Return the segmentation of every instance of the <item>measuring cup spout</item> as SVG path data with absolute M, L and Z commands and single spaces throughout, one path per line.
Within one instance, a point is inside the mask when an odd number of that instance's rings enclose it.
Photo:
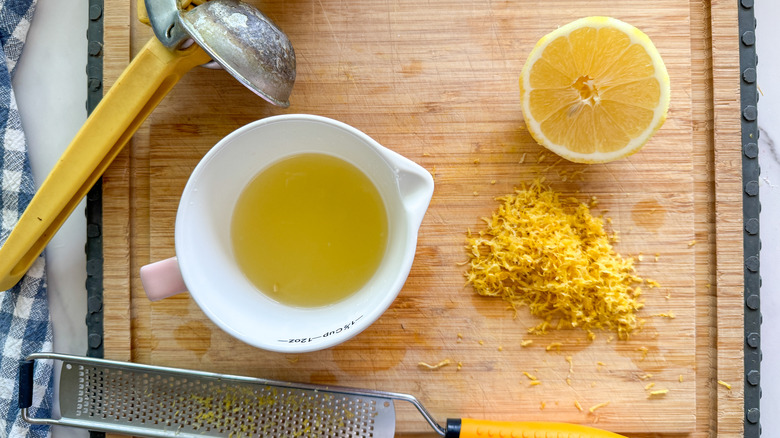
M 410 221 L 410 228 L 419 229 L 432 197 L 434 189 L 434 183 L 432 175 L 420 165 L 392 151 L 388 152 L 393 155 L 389 157 L 396 169 L 399 190 L 401 195 L 401 200 Z

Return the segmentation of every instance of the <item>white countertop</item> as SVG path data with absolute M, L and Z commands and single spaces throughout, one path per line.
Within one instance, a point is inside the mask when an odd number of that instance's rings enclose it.
M 14 79 L 14 87 L 28 140 L 35 179 L 40 184 L 86 118 L 86 67 L 87 54 L 86 37 L 88 0 L 68 0 L 68 7 L 55 0 L 38 0 L 37 8 L 26 45 Z M 780 436 L 780 416 L 776 415 L 780 404 L 780 366 L 768 366 L 780 363 L 780 336 L 767 336 L 780 333 L 780 318 L 774 317 L 780 313 L 780 296 L 777 291 L 780 283 L 780 271 L 773 267 L 780 265 L 780 216 L 780 153 L 772 139 L 780 139 L 780 83 L 777 79 L 780 68 L 780 31 L 776 23 L 780 23 L 780 1 L 756 1 L 758 66 L 759 87 L 762 94 L 759 104 L 760 152 L 759 158 L 762 170 L 760 182 L 762 251 L 761 256 L 763 286 L 761 292 L 763 321 L 761 382 L 763 397 L 761 401 L 763 437 Z M 46 250 L 49 294 L 54 324 L 54 347 L 57 352 L 83 355 L 87 352 L 86 318 L 86 264 L 84 254 L 86 226 L 83 202 L 53 239 Z M 55 438 L 88 436 L 84 431 L 56 427 L 53 432 Z

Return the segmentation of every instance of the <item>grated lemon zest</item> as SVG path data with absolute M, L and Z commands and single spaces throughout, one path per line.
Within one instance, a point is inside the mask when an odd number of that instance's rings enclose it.
M 589 332 L 595 329 L 615 331 L 622 340 L 641 323 L 635 312 L 643 307 L 634 289 L 642 280 L 635 272 L 633 259 L 620 257 L 612 246 L 618 234 L 610 235 L 604 230 L 604 219 L 592 216 L 587 205 L 582 202 L 570 207 L 564 206 L 559 195 L 544 184 L 543 179 L 538 179 L 529 185 L 516 190 L 514 194 L 498 198 L 501 204 L 491 218 L 485 218 L 486 228 L 477 234 L 467 233 L 467 250 L 469 258 L 469 268 L 465 274 L 467 281 L 479 295 L 500 297 L 509 302 L 514 311 L 526 305 L 533 314 L 543 320 L 528 332 L 544 334 L 556 318 L 560 319 L 562 328 L 580 328 Z
M 554 349 L 560 351 L 560 347 L 563 345 L 559 342 L 554 342 L 545 347 L 546 351 L 551 351 Z
M 453 362 L 449 359 L 445 359 L 434 365 L 426 363 L 427 362 L 420 362 L 419 361 L 418 366 L 426 368 L 431 370 L 435 370 L 445 366 Z

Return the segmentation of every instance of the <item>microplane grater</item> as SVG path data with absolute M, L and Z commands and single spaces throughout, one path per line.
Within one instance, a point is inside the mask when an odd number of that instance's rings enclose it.
M 60 425 L 128 435 L 160 438 L 177 437 L 187 438 L 204 437 L 226 438 L 256 437 L 386 438 L 395 436 L 395 400 L 411 403 L 435 431 L 445 438 L 492 436 L 518 437 L 597 438 L 626 438 L 614 433 L 582 425 L 551 422 L 513 422 L 467 419 L 448 419 L 445 427 L 438 424 L 422 404 L 413 395 L 372 390 L 286 382 L 51 353 L 34 353 L 21 362 L 19 373 L 19 404 L 24 420 L 34 424 Z M 27 409 L 32 406 L 34 366 L 37 360 L 61 362 L 60 397 L 60 419 L 31 417 Z
M 22 364 L 20 382 L 20 406 L 22 406 L 25 374 L 31 375 L 34 360 L 56 360 L 61 362 L 60 399 L 61 418 L 57 419 L 24 418 L 31 423 L 55 424 L 123 434 L 156 437 L 258 437 L 304 436 L 374 438 L 393 437 L 395 425 L 394 395 L 303 384 L 297 384 L 252 378 L 56 354 L 33 354 Z

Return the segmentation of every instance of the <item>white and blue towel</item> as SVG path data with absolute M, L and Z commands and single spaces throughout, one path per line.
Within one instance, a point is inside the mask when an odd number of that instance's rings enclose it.
M 48 426 L 34 426 L 27 423 L 21 418 L 18 406 L 18 379 L 19 361 L 32 352 L 52 351 L 52 324 L 48 307 L 44 259 L 42 255 L 18 284 L 11 289 L 0 293 L 0 436 L 12 438 L 25 437 L 46 437 L 50 434 Z M 31 171 L 27 150 L 27 145 L 15 99 L 11 81 L 25 41 L 37 0 L 0 0 L 0 60 L 5 60 L 0 65 L 0 247 L 5 241 L 36 191 Z M 34 380 L 34 405 L 29 409 L 31 416 L 50 417 L 53 389 L 53 371 L 50 364 L 36 361 Z

